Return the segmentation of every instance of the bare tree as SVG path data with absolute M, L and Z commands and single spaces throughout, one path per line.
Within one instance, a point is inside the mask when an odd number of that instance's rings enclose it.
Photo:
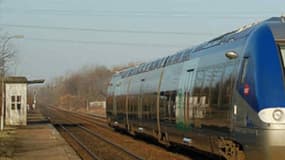
M 13 39 L 14 38 L 21 38 L 18 35 L 14 36 L 8 36 L 8 34 L 7 34 L 3 36 L 1 36 L 0 41 L 0 66 L 1 76 L 2 78 L 5 74 L 8 68 L 7 69 L 7 64 L 10 62 L 12 57 L 14 57 L 15 53 L 15 50 L 11 47 L 9 47 L 9 40 Z
M 0 112 L 1 111 L 0 115 L 1 119 L 0 125 L 1 131 L 3 130 L 4 122 L 3 123 L 4 119 L 4 79 L 7 68 L 6 67 L 7 64 L 11 59 L 14 55 L 15 51 L 11 48 L 8 45 L 9 40 L 13 38 L 19 38 L 16 36 L 10 36 L 6 35 L 4 36 L 0 36 L 0 67 L 1 85 L 1 108 Z

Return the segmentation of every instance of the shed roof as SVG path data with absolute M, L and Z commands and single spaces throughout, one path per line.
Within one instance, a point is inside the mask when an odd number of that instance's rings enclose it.
M 19 77 L 14 76 L 12 77 L 5 77 L 5 83 L 28 83 L 28 81 L 26 77 L 21 77 L 17 76 Z
M 5 83 L 24 83 L 31 84 L 40 83 L 44 83 L 44 80 L 29 80 L 25 77 L 19 76 L 12 76 L 10 77 L 5 77 Z

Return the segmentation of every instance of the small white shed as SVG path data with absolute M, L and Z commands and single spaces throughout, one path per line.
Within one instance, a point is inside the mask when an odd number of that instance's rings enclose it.
M 27 88 L 29 84 L 45 83 L 44 82 L 44 80 L 33 80 L 28 81 L 26 77 L 5 77 L 4 84 L 4 89 L 3 91 L 5 96 L 3 106 L 4 104 L 4 110 L 6 111 L 2 112 L 6 114 L 4 116 L 5 118 L 5 125 L 27 125 Z M 1 126 L 3 126 L 2 123 L 1 121 Z
M 27 78 L 23 77 L 6 77 L 5 80 L 5 107 L 5 125 L 27 125 L 27 107 L 26 109 L 27 101 L 27 88 L 28 82 Z

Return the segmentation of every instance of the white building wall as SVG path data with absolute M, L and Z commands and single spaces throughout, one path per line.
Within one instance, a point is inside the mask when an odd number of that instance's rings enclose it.
M 26 107 L 27 101 L 27 84 L 23 83 L 13 83 L 9 84 L 5 84 L 5 101 L 6 107 L 5 124 L 8 125 L 27 125 L 27 111 Z M 17 99 L 19 99 L 18 96 L 20 96 L 20 101 Z M 14 96 L 14 101 L 12 97 L 12 96 Z M 20 108 L 19 106 L 20 103 Z
M 94 102 L 89 102 L 89 107 L 101 107 L 106 108 L 106 101 L 92 101 Z

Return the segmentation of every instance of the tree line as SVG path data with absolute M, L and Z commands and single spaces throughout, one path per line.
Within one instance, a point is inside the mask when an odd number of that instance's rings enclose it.
M 54 79 L 43 87 L 39 88 L 37 97 L 40 103 L 63 107 L 64 109 L 73 110 L 79 110 L 86 107 L 89 102 L 96 101 L 105 101 L 107 94 L 107 87 L 113 73 L 113 71 L 104 66 L 97 66 L 93 67 L 86 67 L 81 69 L 76 72 L 69 74 L 65 76 L 58 77 Z
M 125 65 L 119 65 L 115 66 L 110 69 L 105 66 L 101 65 L 90 67 L 84 67 L 75 72 L 59 77 L 55 78 L 51 81 L 44 85 L 43 87 L 37 88 L 38 95 L 37 95 L 39 102 L 45 105 L 51 105 L 60 107 L 69 110 L 77 111 L 78 110 L 85 110 L 88 104 L 88 103 L 96 101 L 106 101 L 107 95 L 107 88 L 113 74 L 117 72 L 125 69 L 129 67 L 132 67 L 138 64 L 140 62 L 131 62 Z M 29 92 L 34 92 L 32 88 Z

